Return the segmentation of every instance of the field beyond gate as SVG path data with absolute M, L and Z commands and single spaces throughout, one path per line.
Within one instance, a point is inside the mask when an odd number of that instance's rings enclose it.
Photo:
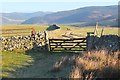
M 49 39 L 49 45 L 50 51 L 85 51 L 87 47 L 86 38 L 74 38 L 72 39 Z

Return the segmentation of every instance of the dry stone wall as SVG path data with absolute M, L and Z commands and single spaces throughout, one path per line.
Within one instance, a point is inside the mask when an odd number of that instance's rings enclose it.
M 110 51 L 115 51 L 120 50 L 120 37 L 117 35 L 104 35 L 100 37 L 90 36 L 92 37 L 87 37 L 88 50 L 96 49 L 99 50 L 104 49 Z
M 37 33 L 35 36 L 15 36 L 4 38 L 6 37 L 1 37 L 0 40 L 1 45 L 0 50 L 2 50 L 13 51 L 17 49 L 24 50 L 26 51 L 27 50 L 33 49 L 44 50 L 46 45 L 47 45 L 46 41 L 45 37 L 46 38 L 44 33 L 42 32 Z
M 44 32 L 40 32 L 38 33 L 34 36 L 15 36 L 4 38 L 6 37 L 1 37 L 0 40 L 0 50 L 13 51 L 18 49 L 19 50 L 25 50 L 23 51 L 34 50 L 36 51 L 41 50 L 48 50 L 48 41 L 46 39 L 46 34 Z M 115 51 L 120 50 L 120 37 L 117 35 L 104 35 L 100 37 L 97 37 L 93 36 L 87 37 L 87 48 L 88 52 L 90 50 L 96 49 L 99 50 L 103 49 L 101 50 L 105 49 L 111 51 Z

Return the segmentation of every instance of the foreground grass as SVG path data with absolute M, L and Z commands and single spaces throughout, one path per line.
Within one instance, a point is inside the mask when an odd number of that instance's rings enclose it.
M 22 53 L 18 53 L 5 51 L 2 51 L 2 53 L 0 53 L 2 57 L 2 61 L 0 63 L 2 66 L 1 65 L 0 69 L 2 69 L 2 74 L 0 74 L 0 76 L 5 77 L 12 76 L 11 72 L 17 71 L 16 70 L 17 68 L 21 68 L 27 65 L 31 65 L 30 64 L 33 60 L 31 57 L 31 56 L 26 55 Z

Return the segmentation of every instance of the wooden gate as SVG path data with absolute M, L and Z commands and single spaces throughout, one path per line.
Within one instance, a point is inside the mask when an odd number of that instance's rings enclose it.
M 49 39 L 49 50 L 52 51 L 85 51 L 87 48 L 86 38 L 74 38 L 72 39 Z

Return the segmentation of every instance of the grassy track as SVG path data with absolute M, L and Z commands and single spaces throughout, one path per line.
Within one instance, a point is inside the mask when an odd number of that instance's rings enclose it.
M 7 76 L 12 76 L 11 72 L 17 71 L 16 70 L 17 68 L 21 68 L 27 65 L 31 65 L 30 64 L 33 60 L 31 57 L 31 56 L 23 54 L 24 53 L 19 53 L 4 51 L 3 50 L 1 54 L 0 52 L 0 54 L 2 57 L 2 61 L 0 61 L 0 63 L 2 66 L 1 65 L 0 69 L 2 69 L 2 74 L 0 74 L 0 76 L 6 77 Z
M 51 71 L 53 67 L 53 66 L 55 63 L 57 61 L 63 57 L 65 56 L 69 56 L 69 57 L 73 55 L 73 53 L 56 53 L 52 54 L 54 53 L 44 52 L 36 52 L 28 53 L 27 55 L 21 54 L 18 55 L 18 54 L 10 52 L 3 52 L 2 54 L 3 58 L 2 63 L 4 64 L 3 67 L 3 74 L 1 74 L 5 77 L 12 78 L 50 78 L 61 77 L 59 76 L 64 77 L 68 77 L 70 70 L 71 66 L 65 67 L 64 68 L 62 71 L 56 73 L 52 72 Z M 31 65 L 30 66 L 29 62 L 33 61 Z M 8 57 L 8 61 L 7 59 Z

